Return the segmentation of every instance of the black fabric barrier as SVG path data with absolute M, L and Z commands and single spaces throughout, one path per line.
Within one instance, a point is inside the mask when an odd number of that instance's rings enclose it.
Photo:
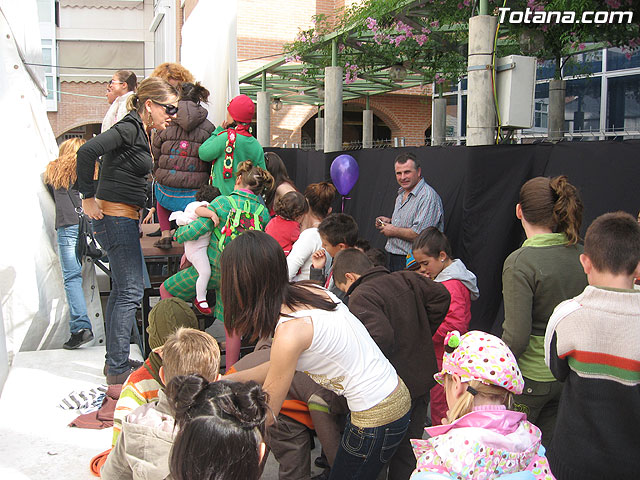
M 309 183 L 330 180 L 329 167 L 334 158 L 343 153 L 351 154 L 359 164 L 360 177 L 345 203 L 344 212 L 354 216 L 360 228 L 360 237 L 369 240 L 374 247 L 384 248 L 385 238 L 375 229 L 374 220 L 377 215 L 391 216 L 398 189 L 393 170 L 393 160 L 402 152 L 414 152 L 421 163 L 423 177 L 441 196 L 445 212 L 445 232 L 451 243 L 454 256 L 461 259 L 478 278 L 480 298 L 472 304 L 472 328 L 500 334 L 503 319 L 501 274 L 503 263 L 507 256 L 521 245 L 525 238 L 520 222 L 515 218 L 515 207 L 521 185 L 534 176 L 553 176 L 564 174 L 579 190 L 585 207 L 582 228 L 582 236 L 593 219 L 605 212 L 621 210 L 637 216 L 640 206 L 637 183 L 640 179 L 640 141 L 562 142 L 557 144 L 501 145 L 478 147 L 429 147 L 386 149 L 381 150 L 371 149 L 328 154 L 291 149 L 268 148 L 281 156 L 293 180 L 302 192 Z M 334 211 L 340 211 L 340 199 L 335 202 Z

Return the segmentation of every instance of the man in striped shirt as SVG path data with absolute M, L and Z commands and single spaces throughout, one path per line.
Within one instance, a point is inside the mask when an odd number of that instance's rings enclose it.
M 376 217 L 376 228 L 388 238 L 385 249 L 390 255 L 390 270 L 395 271 L 404 269 L 406 265 L 406 255 L 410 253 L 413 240 L 425 229 L 430 226 L 434 226 L 442 231 L 444 227 L 444 213 L 441 198 L 434 189 L 425 182 L 421 175 L 420 164 L 413 153 L 404 153 L 395 158 L 394 165 L 396 179 L 400 187 L 391 219 L 383 216 Z

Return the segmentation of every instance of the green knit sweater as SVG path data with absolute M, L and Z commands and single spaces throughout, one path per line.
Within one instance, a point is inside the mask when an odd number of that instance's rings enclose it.
M 579 255 L 584 251 L 581 245 L 566 246 L 566 235 L 553 233 L 537 235 L 525 241 L 522 247 L 509 255 L 504 264 L 502 277 L 505 319 L 503 325 L 503 339 L 515 355 L 523 376 L 535 381 L 548 382 L 556 380 L 544 362 L 544 338 L 546 326 L 555 307 L 561 302 L 580 294 L 587 285 L 587 278 L 579 261 Z

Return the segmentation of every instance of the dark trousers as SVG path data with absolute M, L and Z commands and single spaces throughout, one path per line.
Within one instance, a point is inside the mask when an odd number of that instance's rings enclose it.
M 560 399 L 562 392 L 563 384 L 557 381 L 549 382 L 538 382 L 524 377 L 525 383 L 524 389 L 522 394 L 514 397 L 515 404 L 525 405 L 523 409 L 527 415 L 527 419 L 541 430 L 542 434 L 542 445 L 548 448 L 553 437 L 559 404 Z
M 402 255 L 394 254 L 389 253 L 389 268 L 391 272 L 398 271 L 406 269 L 406 255 Z

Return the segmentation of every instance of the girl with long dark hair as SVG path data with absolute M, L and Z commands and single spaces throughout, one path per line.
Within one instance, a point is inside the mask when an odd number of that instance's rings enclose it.
M 240 335 L 249 335 L 255 339 L 273 337 L 270 361 L 257 367 L 229 375 L 231 379 L 241 381 L 253 380 L 263 384 L 270 397 L 269 403 L 274 415 L 278 414 L 289 389 L 295 370 L 301 371 L 326 388 L 345 397 L 351 412 L 329 478 L 373 479 L 389 460 L 402 440 L 408 427 L 411 401 L 408 390 L 390 363 L 377 346 L 362 323 L 331 293 L 315 284 L 302 282 L 295 284 L 289 282 L 284 252 L 275 239 L 260 231 L 248 231 L 239 236 L 226 247 L 221 256 L 222 298 L 225 305 L 225 325 Z

